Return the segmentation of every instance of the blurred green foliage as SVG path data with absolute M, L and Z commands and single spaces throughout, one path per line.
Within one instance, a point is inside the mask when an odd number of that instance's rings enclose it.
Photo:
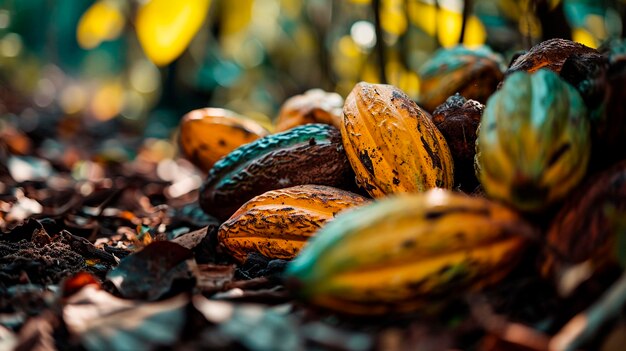
M 0 0 L 0 113 L 13 115 L 25 124 L 52 118 L 68 134 L 88 127 L 102 134 L 121 128 L 131 133 L 168 138 L 185 111 L 206 106 L 225 107 L 269 125 L 285 98 L 315 87 L 336 91 L 345 97 L 357 81 L 379 82 L 383 76 L 415 98 L 419 97 L 419 68 L 437 48 L 463 43 L 469 46 L 488 45 L 508 58 L 516 51 L 553 36 L 568 37 L 595 47 L 607 39 L 622 36 L 626 0 L 471 0 L 237 0 L 132 0 Z M 379 32 L 375 24 L 375 7 L 379 12 Z

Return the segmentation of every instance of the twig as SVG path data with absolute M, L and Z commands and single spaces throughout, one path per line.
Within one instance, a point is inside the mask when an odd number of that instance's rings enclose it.
M 381 18 L 380 14 L 381 2 L 380 0 L 373 0 L 371 4 L 374 13 L 375 25 L 376 42 L 375 47 L 377 54 L 378 58 L 379 70 L 379 77 L 380 83 L 385 84 L 387 83 L 385 68 L 385 49 L 383 37 L 383 32 L 381 24 Z
M 519 323 L 515 323 L 507 320 L 504 316 L 498 315 L 494 312 L 489 304 L 476 296 L 468 296 L 468 302 L 471 313 L 477 323 L 490 333 L 497 336 L 501 339 L 510 343 L 522 346 L 529 349 L 539 351 L 547 351 L 550 338 L 543 333 L 532 328 Z
M 626 270 L 620 277 L 605 293 L 600 299 L 585 311 L 577 315 L 568 322 L 552 339 L 550 343 L 549 351 L 571 351 L 579 349 L 582 345 L 596 335 L 597 331 L 609 321 L 617 317 L 620 312 L 626 304 Z

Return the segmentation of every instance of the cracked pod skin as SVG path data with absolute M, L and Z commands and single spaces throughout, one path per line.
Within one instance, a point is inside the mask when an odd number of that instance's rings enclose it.
M 310 124 L 294 128 L 282 133 L 270 135 L 236 149 L 216 163 L 209 173 L 200 190 L 199 201 L 201 208 L 207 213 L 215 216 L 222 220 L 226 220 L 240 207 L 250 199 L 267 191 L 299 185 L 310 184 L 326 185 L 342 188 L 353 184 L 354 176 L 342 145 L 340 132 L 333 126 L 321 124 Z
M 318 232 L 296 258 L 288 266 L 284 276 L 288 284 L 300 298 L 314 305 L 340 312 L 356 315 L 377 315 L 418 311 L 426 313 L 434 306 L 458 295 L 460 291 L 478 290 L 503 278 L 514 268 L 526 245 L 525 235 L 533 229 L 513 211 L 495 202 L 483 198 L 471 197 L 444 189 L 432 189 L 427 192 L 386 198 L 341 214 Z
M 374 197 L 382 197 L 390 194 L 408 192 L 422 192 L 434 187 L 451 188 L 454 182 L 453 171 L 453 160 L 445 140 L 426 112 L 422 110 L 401 90 L 391 85 L 373 84 L 361 82 L 356 85 L 346 100 L 341 134 L 346 153 L 356 175 L 358 185 Z
M 204 108 L 191 111 L 184 116 L 180 125 L 179 143 L 184 156 L 204 172 L 208 172 L 218 160 L 240 146 L 258 139 L 270 133 L 258 123 L 241 116 L 229 110 L 218 108 Z
M 595 55 L 599 55 L 598 51 L 579 43 L 564 39 L 556 38 L 544 41 L 534 46 L 527 52 L 515 58 L 505 73 L 506 77 L 507 76 L 519 71 L 524 71 L 530 73 L 535 72 L 542 68 L 551 70 L 559 74 L 563 66 L 568 59 L 573 56 Z
M 218 234 L 219 241 L 239 262 L 244 262 L 248 255 L 253 252 L 259 253 L 271 259 L 291 259 L 297 255 L 308 240 L 323 226 L 343 210 L 366 203 L 366 198 L 353 193 L 332 187 L 317 185 L 303 185 L 288 188 L 270 191 L 255 197 L 246 203 L 225 222 L 220 226 Z
M 477 175 L 488 196 L 505 202 L 523 211 L 538 211 L 561 199 L 578 184 L 586 172 L 590 151 L 590 135 L 586 109 L 583 100 L 575 89 L 550 70 L 542 69 L 533 74 L 522 72 L 516 72 L 506 79 L 502 88 L 489 99 L 482 117 L 477 140 L 476 169 Z
M 490 95 L 496 90 L 498 85 L 503 78 L 503 63 L 501 57 L 485 46 L 473 50 L 463 46 L 457 46 L 452 48 L 439 50 L 420 68 L 419 72 L 421 83 L 419 105 L 430 112 L 443 103 L 451 96 L 458 93 L 468 99 L 476 100 L 484 104 Z

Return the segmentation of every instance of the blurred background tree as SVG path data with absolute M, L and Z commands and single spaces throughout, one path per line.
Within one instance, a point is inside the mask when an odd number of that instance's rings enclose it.
M 398 86 L 415 99 L 421 90 L 417 70 L 437 49 L 462 43 L 469 46 L 488 45 L 508 59 L 515 52 L 550 37 L 566 37 L 595 48 L 607 39 L 623 36 L 626 0 L 324 0 L 55 0 L 0 0 L 0 114 L 13 119 L 23 131 L 47 138 L 46 132 L 53 130 L 58 138 L 83 138 L 88 135 L 104 143 L 122 138 L 151 137 L 168 139 L 181 116 L 189 110 L 206 106 L 225 107 L 269 125 L 286 98 L 316 87 L 338 92 L 345 97 L 357 81 L 386 82 Z

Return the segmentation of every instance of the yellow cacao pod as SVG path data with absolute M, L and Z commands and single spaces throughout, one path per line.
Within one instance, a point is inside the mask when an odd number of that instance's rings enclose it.
M 219 108 L 204 108 L 191 111 L 184 116 L 180 125 L 180 133 L 179 142 L 183 155 L 203 171 L 208 172 L 218 160 L 240 146 L 246 144 L 269 134 L 267 130 L 258 123 L 239 115 L 232 111 Z
M 526 243 L 526 235 L 533 229 L 515 213 L 502 205 L 483 198 L 471 197 L 443 189 L 433 189 L 428 192 L 391 197 L 357 208 L 339 216 L 319 231 L 297 258 L 290 262 L 285 273 L 288 284 L 301 298 L 321 307 L 350 314 L 382 314 L 398 312 L 426 311 L 433 305 L 442 303 L 459 292 L 476 290 L 501 280 L 515 267 Z
M 309 238 L 328 221 L 332 220 L 336 214 L 345 209 L 363 204 L 368 200 L 360 195 L 328 186 L 314 185 L 304 185 L 270 191 L 255 197 L 246 203 L 225 222 L 219 227 L 218 238 L 221 245 L 227 249 L 240 262 L 244 262 L 249 253 L 258 252 L 269 258 L 290 259 L 296 256 Z
M 344 115 L 341 127 L 342 139 L 349 161 L 356 175 L 357 183 L 375 198 L 395 193 L 425 191 L 433 187 L 451 188 L 454 184 L 452 155 L 443 136 L 432 122 L 428 113 L 424 111 L 403 92 L 392 85 L 371 84 L 362 82 L 357 84 L 347 98 L 343 108 Z

